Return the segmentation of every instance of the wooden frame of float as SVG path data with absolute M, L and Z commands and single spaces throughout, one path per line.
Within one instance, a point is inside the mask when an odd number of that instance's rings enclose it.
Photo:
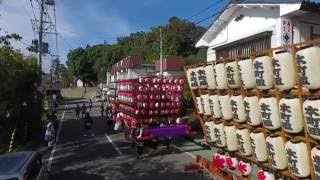
M 320 45 L 320 39 L 316 40 L 312 40 L 287 46 L 285 46 L 264 50 L 266 51 L 252 53 L 225 59 L 220 59 L 213 62 L 184 66 L 185 75 L 187 76 L 187 70 L 193 68 L 208 65 L 213 65 L 221 63 L 225 63 L 235 61 L 237 62 L 243 59 L 251 59 L 252 61 L 258 56 L 266 55 L 272 58 L 274 52 L 283 51 L 290 51 L 292 54 L 295 68 L 296 86 L 289 91 L 280 90 L 274 87 L 271 89 L 265 90 L 261 90 L 256 87 L 248 90 L 243 88 L 241 83 L 240 88 L 232 89 L 229 87 L 223 90 L 202 88 L 192 89 L 188 83 L 192 98 L 196 107 L 197 107 L 197 102 L 196 97 L 203 94 L 216 95 L 223 95 L 227 94 L 232 95 L 242 95 L 243 97 L 247 95 L 253 95 L 258 96 L 259 100 L 263 96 L 271 96 L 276 97 L 278 105 L 282 96 L 291 96 L 299 98 L 301 111 L 303 108 L 303 103 L 306 98 L 311 97 L 320 97 L 320 90 L 308 90 L 301 87 L 301 78 L 298 71 L 298 66 L 296 62 L 296 55 L 297 51 L 306 46 L 315 45 Z M 262 168 L 266 168 L 275 173 L 280 174 L 284 177 L 292 179 L 302 179 L 291 174 L 288 168 L 281 170 L 275 169 L 271 164 L 269 157 L 267 162 L 259 162 L 252 156 L 243 156 L 239 151 L 233 152 L 228 151 L 226 147 L 222 148 L 217 146 L 208 140 L 204 123 L 208 121 L 221 121 L 226 125 L 232 124 L 238 128 L 241 127 L 249 129 L 250 132 L 255 131 L 264 132 L 265 138 L 270 135 L 278 135 L 282 137 L 285 143 L 290 140 L 295 140 L 302 141 L 306 143 L 310 160 L 311 175 L 307 178 L 315 179 L 315 174 L 311 156 L 311 149 L 320 144 L 320 141 L 313 139 L 308 133 L 306 122 L 304 120 L 303 126 L 304 128 L 302 132 L 294 134 L 288 133 L 281 128 L 274 130 L 270 130 L 263 127 L 262 123 L 258 126 L 252 126 L 246 123 L 247 122 L 240 123 L 233 120 L 226 121 L 221 118 L 212 118 L 214 117 L 199 114 L 197 110 L 197 116 L 200 122 L 206 142 L 211 146 L 223 150 L 227 152 L 236 154 L 239 157 L 243 159 L 248 160 L 253 163 Z M 233 174 L 226 172 L 224 173 L 214 170 L 210 165 L 207 169 L 213 174 L 226 179 L 232 178 Z M 243 177 L 246 179 L 251 179 L 247 177 Z M 303 119 L 305 119 L 303 112 Z

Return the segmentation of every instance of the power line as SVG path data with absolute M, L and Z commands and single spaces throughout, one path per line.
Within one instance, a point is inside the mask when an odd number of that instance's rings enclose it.
M 69 47 L 69 48 L 74 49 L 70 43 L 63 37 L 61 33 L 58 33 L 58 34 Z
M 187 20 L 191 20 L 190 19 L 199 15 L 211 8 L 216 6 L 225 1 L 221 0 L 219 2 L 212 4 L 205 8 L 194 14 L 187 18 Z
M 237 5 L 237 4 L 245 2 L 247 0 L 242 0 L 238 2 L 236 2 L 232 5 L 226 8 L 222 9 L 222 10 L 215 13 L 199 21 L 195 22 L 196 26 L 197 25 L 209 19 L 221 14 L 222 13 L 226 10 L 231 8 Z

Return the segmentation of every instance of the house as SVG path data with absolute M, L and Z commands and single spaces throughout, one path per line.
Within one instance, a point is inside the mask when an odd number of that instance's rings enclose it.
M 204 34 L 196 44 L 196 47 L 207 47 L 207 62 L 214 61 L 221 58 L 225 58 L 248 54 L 262 50 L 289 44 L 302 42 L 309 40 L 320 38 L 320 4 L 311 1 L 287 0 L 250 0 L 242 1 L 238 0 L 228 5 L 225 9 Z
M 110 81 L 113 82 L 118 81 L 116 80 L 131 79 L 138 78 L 139 76 L 154 75 L 155 70 L 155 66 L 154 65 L 146 64 L 142 64 L 142 61 L 140 57 L 138 56 L 129 56 L 125 58 L 112 65 L 111 70 L 111 76 Z
M 163 59 L 163 76 L 184 76 L 184 71 L 183 73 L 182 68 L 184 64 L 184 60 L 182 57 L 174 56 L 170 56 Z M 156 60 L 155 63 L 155 69 L 156 75 L 159 75 L 160 73 L 160 60 Z

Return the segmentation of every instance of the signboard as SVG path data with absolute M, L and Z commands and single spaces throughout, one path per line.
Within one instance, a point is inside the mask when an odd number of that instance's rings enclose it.
M 282 45 L 291 45 L 293 41 L 293 29 L 292 22 L 291 20 L 286 18 L 282 18 L 281 21 L 281 33 Z

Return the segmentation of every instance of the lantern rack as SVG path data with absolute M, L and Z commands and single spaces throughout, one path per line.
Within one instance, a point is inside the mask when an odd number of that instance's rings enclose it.
M 234 153 L 234 152 L 228 150 L 227 147 L 221 148 L 211 141 L 209 139 L 205 126 L 205 122 L 213 121 L 215 122 L 220 121 L 224 123 L 224 125 L 233 125 L 237 128 L 245 128 L 249 130 L 249 132 L 258 131 L 262 132 L 265 137 L 272 135 L 279 135 L 284 141 L 284 145 L 288 141 L 292 140 L 304 142 L 307 147 L 308 155 L 310 159 L 310 175 L 306 178 L 316 179 L 316 174 L 314 170 L 315 169 L 311 156 L 311 151 L 315 146 L 320 148 L 319 143 L 320 141 L 315 139 L 309 135 L 308 128 L 304 115 L 302 112 L 303 126 L 303 130 L 299 133 L 287 133 L 282 127 L 272 130 L 265 128 L 261 122 L 259 126 L 253 126 L 245 122 L 238 122 L 233 119 L 231 120 L 225 120 L 221 118 L 217 118 L 199 113 L 199 109 L 196 97 L 200 97 L 202 95 L 222 95 L 229 94 L 229 96 L 236 95 L 241 95 L 242 97 L 249 96 L 257 96 L 259 99 L 263 97 L 275 97 L 278 105 L 282 97 L 291 96 L 299 99 L 301 112 L 303 109 L 303 102 L 310 97 L 320 97 L 320 89 L 313 90 L 309 90 L 301 85 L 302 78 L 299 72 L 299 66 L 297 63 L 296 54 L 299 50 L 313 45 L 318 46 L 320 45 L 320 40 L 312 40 L 287 46 L 285 46 L 269 49 L 262 51 L 253 53 L 249 56 L 252 61 L 256 58 L 262 56 L 268 56 L 272 58 L 274 57 L 274 53 L 279 52 L 290 52 L 292 55 L 292 59 L 294 66 L 294 75 L 296 79 L 295 86 L 288 90 L 281 90 L 273 85 L 273 88 L 265 90 L 261 90 L 256 87 L 252 89 L 245 89 L 241 81 L 239 88 L 233 88 L 221 89 L 197 88 L 191 87 L 190 82 L 188 83 L 195 106 L 196 104 L 197 113 L 197 117 L 200 121 L 201 126 L 203 131 L 204 137 L 207 142 L 207 144 L 215 148 L 221 149 L 229 153 Z M 247 156 L 242 155 L 238 149 L 235 153 L 238 158 L 245 159 L 262 168 L 267 168 L 272 172 L 273 172 L 279 177 L 294 179 L 301 179 L 290 172 L 289 167 L 283 170 L 279 170 L 273 167 L 271 161 L 272 161 L 268 151 L 268 158 L 266 162 L 259 162 L 253 155 Z M 219 59 L 213 62 L 190 65 L 184 67 L 185 73 L 188 78 L 188 74 L 187 70 L 212 65 L 212 67 L 217 64 L 232 62 L 237 62 L 248 59 L 247 55 L 240 56 L 224 59 Z M 214 170 L 210 167 L 206 167 L 210 172 L 220 177 L 221 173 Z M 230 172 L 226 171 L 227 175 L 232 175 Z M 245 178 L 250 179 L 250 177 L 246 177 Z

